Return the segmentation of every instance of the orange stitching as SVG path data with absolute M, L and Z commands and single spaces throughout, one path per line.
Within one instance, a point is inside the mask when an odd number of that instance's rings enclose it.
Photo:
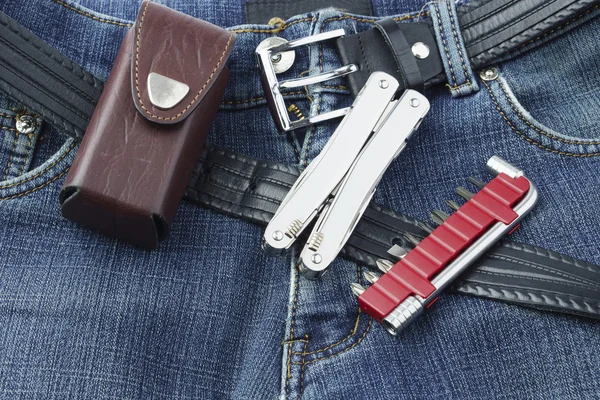
M 141 35 L 141 31 L 148 7 L 151 1 L 148 1 L 144 8 L 137 32 L 136 46 L 135 67 L 135 75 L 136 89 L 138 100 L 142 109 L 152 118 L 160 120 L 174 120 L 178 118 L 188 111 L 193 104 L 198 100 L 201 94 L 212 79 L 215 73 L 221 64 L 230 45 L 233 37 L 233 33 L 230 34 L 224 50 L 218 62 L 207 80 L 201 89 L 183 111 L 172 117 L 165 118 L 154 114 L 145 107 L 139 89 L 139 52 Z
M 362 342 L 371 329 L 373 318 L 370 318 L 369 321 L 367 328 L 361 337 L 353 344 L 337 353 L 332 354 L 328 356 L 314 359 L 305 362 L 306 365 L 319 361 L 324 360 L 331 358 L 332 358 L 352 349 Z M 301 364 L 298 362 L 293 362 L 293 364 Z
M 355 335 L 358 329 L 362 312 L 359 306 L 357 317 L 355 321 L 354 327 L 349 335 L 335 343 L 323 348 L 309 352 L 305 353 L 306 355 L 310 355 L 326 351 L 345 342 Z M 361 275 L 361 266 L 357 264 L 357 270 L 358 278 L 360 281 Z M 302 353 L 295 352 L 295 354 L 300 354 Z
M 458 90 L 463 87 L 468 86 L 472 87 L 472 86 L 471 82 L 470 82 L 459 85 L 453 86 L 446 84 L 444 85 L 449 88 L 451 90 Z
M 125 23 L 111 20 L 97 17 L 89 13 L 82 10 L 76 8 L 63 2 L 60 0 L 54 0 L 56 3 L 64 7 L 77 13 L 90 18 L 97 21 L 101 22 L 120 26 L 130 27 L 134 24 L 129 23 Z
M 1 198 L 0 197 L 0 201 L 5 201 L 10 200 L 27 195 L 43 188 L 47 186 L 53 182 L 59 179 L 63 176 L 68 172 L 69 168 L 65 169 L 65 170 L 55 177 L 41 185 L 22 193 L 17 194 L 12 196 Z
M 0 129 L 10 131 L 16 132 L 17 130 L 16 128 L 5 126 L 0 126 Z
M 321 85 L 321 88 L 330 89 L 346 90 L 350 90 L 344 85 L 338 85 L 334 86 L 326 85 Z
M 265 97 L 256 97 L 252 98 L 243 100 L 236 100 L 224 101 L 220 104 L 225 105 L 243 104 L 247 103 L 260 101 L 265 99 Z M 282 93 L 283 96 L 288 96 L 295 95 L 306 94 L 305 91 L 295 91 L 297 92 L 292 92 Z
M 14 183 L 9 185 L 1 186 L 0 185 L 0 189 L 4 189 L 13 187 L 30 181 L 39 177 L 47 172 L 65 158 L 75 146 L 75 142 L 73 142 L 63 155 L 45 169 L 37 174 L 25 180 Z
M 306 363 L 304 362 L 304 358 L 306 354 L 306 348 L 308 344 L 308 335 L 305 335 L 305 338 L 304 349 L 302 353 L 302 363 L 301 370 L 300 383 L 300 387 L 298 399 L 299 400 L 302 398 L 304 387 L 304 374 Z
M 11 119 L 15 119 L 15 116 L 14 115 L 10 115 L 2 113 L 0 113 L 0 117 L 11 118 Z M 2 127 L 0 128 L 4 128 L 6 127 Z
M 600 141 L 584 141 L 572 140 L 559 137 L 544 131 L 539 128 L 535 126 L 526 119 L 515 106 L 507 91 L 505 87 L 499 79 L 498 83 L 500 86 L 512 108 L 522 121 L 539 133 L 552 139 L 560 141 L 568 144 L 585 145 L 600 145 Z
M 12 148 L 10 157 L 9 158 L 7 167 L 2 179 L 3 181 L 6 180 L 9 174 L 11 165 L 12 165 L 12 161 L 17 148 L 18 140 L 20 133 L 18 130 L 15 135 L 15 137 Z
M 270 29 L 256 29 L 252 28 L 244 29 L 233 29 L 232 32 L 239 33 L 278 33 L 295 24 L 309 20 L 314 19 L 311 17 L 306 17 L 291 22 L 288 24 L 283 24 L 274 28 Z
M 549 148 L 531 139 L 517 129 L 510 121 L 500 107 L 499 104 L 490 87 L 485 81 L 482 81 L 486 87 L 492 99 L 495 104 L 496 108 L 500 113 L 503 118 L 511 128 L 516 133 L 528 142 L 544 150 L 557 154 L 561 155 L 574 157 L 583 158 L 591 157 L 600 155 L 600 152 L 594 153 L 581 154 L 565 152 Z
M 451 24 L 456 43 L 456 46 L 458 50 L 466 80 L 468 85 L 472 87 L 471 81 L 470 81 L 468 72 L 467 71 L 466 65 L 461 48 L 461 47 L 455 24 L 454 19 L 453 13 L 449 1 L 447 1 L 447 6 L 449 14 Z

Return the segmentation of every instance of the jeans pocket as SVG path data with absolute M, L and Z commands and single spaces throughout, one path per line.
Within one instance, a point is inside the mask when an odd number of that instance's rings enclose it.
M 559 155 L 577 157 L 587 157 L 600 156 L 600 131 L 581 133 L 577 133 L 580 128 L 574 122 L 569 133 L 555 130 L 536 119 L 517 98 L 512 89 L 508 79 L 500 72 L 497 78 L 492 80 L 483 80 L 483 85 L 487 88 L 493 104 L 510 128 L 527 142 L 544 150 Z
M 67 172 L 75 152 L 76 142 L 72 139 L 67 139 L 52 128 L 43 125 L 42 121 L 34 114 L 15 108 L 8 109 L 8 107 L 0 110 L 0 201 L 10 200 L 23 197 L 33 193 L 56 181 Z

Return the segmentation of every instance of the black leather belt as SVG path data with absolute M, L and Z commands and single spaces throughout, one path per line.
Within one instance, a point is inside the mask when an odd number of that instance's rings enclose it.
M 483 258 L 455 283 L 453 289 L 458 292 L 553 311 L 599 318 L 600 314 L 600 290 L 599 267 L 536 247 L 506 241 Z M 8 17 L 0 12 L 0 89 L 39 114 L 48 122 L 78 139 L 83 135 L 103 87 L 100 81 Z M 186 191 L 186 200 L 231 216 L 262 225 L 267 223 L 300 173 L 297 167 L 258 160 L 207 144 Z M 460 20 L 465 26 L 466 45 L 474 65 L 481 66 L 506 57 L 512 52 L 572 17 L 598 6 L 598 1 L 558 1 L 563 7 L 542 4 L 541 0 L 499 0 L 490 2 L 473 2 L 463 9 Z M 377 258 L 389 258 L 388 249 L 402 240 L 405 232 L 421 238 L 426 234 L 417 225 L 417 221 L 376 204 L 371 204 L 341 254 L 352 261 L 373 267 Z M 340 44 L 340 54 L 352 57 L 351 43 L 355 38 L 380 35 L 386 46 L 397 46 L 398 31 L 392 26 L 383 24 L 377 29 L 346 37 L 348 45 Z M 441 65 L 430 64 L 417 66 L 423 82 L 429 85 L 442 80 Z M 435 45 L 432 39 L 423 39 L 432 34 L 420 24 L 409 24 L 417 27 L 412 33 L 405 29 L 401 31 L 404 38 L 414 35 Z M 393 54 L 379 51 L 392 66 L 390 73 L 399 74 L 397 63 L 403 59 L 401 50 Z M 401 80 L 408 86 L 419 83 L 415 68 L 402 71 Z M 352 86 L 360 85 L 360 75 L 354 73 Z M 368 55 L 370 61 L 379 59 L 376 52 Z M 514 33 L 507 37 L 506 31 Z
M 544 37 L 546 33 L 559 26 L 564 25 L 581 14 L 599 6 L 598 0 L 563 0 L 559 1 L 537 0 L 476 0 L 457 8 L 458 19 L 469 60 L 473 69 L 480 69 L 495 63 L 517 53 L 525 46 Z M 371 71 L 382 71 L 394 76 L 399 82 L 404 83 L 404 89 L 412 89 L 419 90 L 420 86 L 428 87 L 446 80 L 439 51 L 432 51 L 426 59 L 416 59 L 417 73 L 407 71 L 404 66 L 410 67 L 414 59 L 411 54 L 403 57 L 403 53 L 411 49 L 406 44 L 420 42 L 432 49 L 437 49 L 433 24 L 430 19 L 417 23 L 402 23 L 390 25 L 376 25 L 377 29 L 373 29 L 338 39 L 337 49 L 343 63 L 359 65 L 359 70 L 348 76 L 349 87 L 355 96 L 367 81 Z

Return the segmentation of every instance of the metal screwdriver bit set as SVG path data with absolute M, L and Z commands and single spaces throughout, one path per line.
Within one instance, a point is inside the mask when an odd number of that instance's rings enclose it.
M 364 276 L 372 285 L 367 289 L 356 283 L 352 283 L 352 291 L 358 298 L 360 308 L 381 323 L 392 335 L 396 335 L 409 325 L 431 305 L 437 300 L 439 294 L 468 267 L 502 238 L 516 229 L 520 221 L 536 204 L 539 195 L 535 186 L 519 169 L 495 155 L 487 163 L 488 168 L 496 177 L 487 184 L 475 178 L 470 178 L 470 182 L 481 189 L 475 195 L 462 186 L 455 191 L 467 202 L 461 206 L 449 199 L 446 203 L 454 212 L 451 216 L 440 210 L 433 211 L 430 218 L 439 226 L 435 229 L 425 222 L 419 226 L 430 235 L 421 240 L 410 234 L 403 236 L 414 248 L 401 248 L 396 263 L 383 259 L 378 260 L 377 265 L 382 275 L 369 271 Z

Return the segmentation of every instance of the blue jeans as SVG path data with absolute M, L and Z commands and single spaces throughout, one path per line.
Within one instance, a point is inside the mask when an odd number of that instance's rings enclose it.
M 467 296 L 445 294 L 431 311 L 397 339 L 359 310 L 348 284 L 363 281 L 364 267 L 339 259 L 320 281 L 306 281 L 296 270 L 297 250 L 283 257 L 268 257 L 261 249 L 262 228 L 183 202 L 170 236 L 157 251 L 144 251 L 88 230 L 61 218 L 57 195 L 78 147 L 65 133 L 43 123 L 28 135 L 15 130 L 15 118 L 21 106 L 1 97 L 0 108 L 0 235 L 0 398 L 188 398 L 319 399 L 514 398 L 565 399 L 600 398 L 600 325 L 587 319 L 557 315 Z M 541 202 L 515 235 L 515 240 L 537 245 L 599 265 L 600 208 L 598 195 L 600 162 L 600 89 L 597 9 L 542 39 L 546 43 L 498 65 L 499 79 L 483 82 L 461 54 L 460 33 L 452 23 L 454 6 L 444 3 L 425 5 L 426 0 L 372 1 L 376 16 L 394 15 L 408 24 L 419 18 L 434 18 L 438 38 L 449 45 L 443 52 L 449 84 L 427 91 L 433 109 L 411 142 L 385 176 L 376 194 L 377 202 L 422 220 L 471 175 L 482 175 L 486 160 L 495 153 L 523 168 L 541 190 Z M 211 142 L 254 157 L 305 166 L 323 147 L 337 125 L 334 121 L 288 134 L 278 133 L 266 106 L 253 53 L 260 41 L 275 35 L 289 40 L 342 27 L 349 33 L 370 28 L 374 18 L 327 10 L 301 15 L 274 26 L 244 24 L 243 2 L 160 0 L 168 6 L 239 32 L 230 62 L 231 80 L 210 137 Z M 122 2 L 106 0 L 4 0 L 1 9 L 100 78 L 106 80 L 121 41 L 135 17 L 141 0 Z M 286 97 L 305 114 L 326 112 L 352 103 L 343 79 L 300 90 Z M 341 66 L 333 48 L 327 44 L 301 50 L 287 76 L 316 73 Z

